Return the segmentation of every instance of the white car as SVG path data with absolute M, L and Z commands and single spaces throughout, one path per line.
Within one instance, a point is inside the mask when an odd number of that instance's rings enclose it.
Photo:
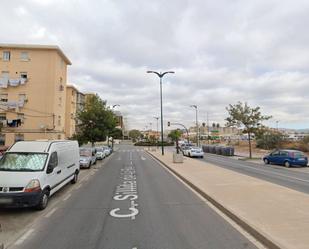
M 79 150 L 77 141 L 61 141 L 20 141 L 15 143 L 4 155 L 0 160 L 0 207 L 35 207 L 40 210 L 45 209 L 51 196 L 69 182 L 76 183 L 80 169 L 79 164 Z
M 96 159 L 99 160 L 103 160 L 107 155 L 106 151 L 104 149 L 100 147 L 96 147 Z
M 204 153 L 202 149 L 198 147 L 193 147 L 189 146 L 191 147 L 184 147 L 183 150 L 183 155 L 190 157 L 198 157 L 202 158 L 204 157 Z
M 107 157 L 108 156 L 112 153 L 110 152 L 112 152 L 110 147 L 106 146 L 104 146 L 102 147 Z

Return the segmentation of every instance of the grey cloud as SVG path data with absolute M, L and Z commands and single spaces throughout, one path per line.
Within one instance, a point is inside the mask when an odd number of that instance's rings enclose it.
M 147 1 L 93 0 L 89 1 L 73 0 L 62 1 L 58 0 L 5 0 L 1 2 L 2 14 L 0 18 L 0 38 L 1 42 L 55 44 L 59 45 L 73 62 L 69 70 L 69 81 L 85 92 L 95 91 L 110 104 L 121 104 L 119 110 L 127 115 L 130 126 L 143 128 L 149 122 L 155 123 L 153 116 L 159 115 L 159 79 L 154 75 L 145 74 L 147 70 L 175 70 L 177 74 L 166 76 L 163 80 L 164 118 L 192 125 L 194 121 L 194 112 L 188 105 L 198 104 L 201 120 L 205 121 L 207 111 L 211 121 L 224 123 L 227 104 L 245 101 L 252 105 L 262 106 L 262 111 L 275 117 L 267 123 L 274 125 L 272 120 L 279 119 L 286 127 L 307 127 L 309 112 L 307 103 L 309 92 L 307 91 L 309 56 L 309 35 L 307 30 L 309 2 L 304 0 L 288 1 L 270 0 L 259 0 L 253 1 L 239 0 L 235 1 L 225 0 L 214 1 L 196 0 Z

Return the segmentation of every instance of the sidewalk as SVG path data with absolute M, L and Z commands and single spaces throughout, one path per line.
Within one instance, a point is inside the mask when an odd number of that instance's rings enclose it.
M 243 226 L 258 237 L 272 248 L 276 248 L 288 249 L 309 249 L 309 195 L 261 180 L 218 167 L 211 164 L 188 158 L 181 164 L 176 164 L 172 162 L 172 152 L 166 152 L 165 156 L 162 156 L 159 151 L 147 151 L 186 181 L 190 183 L 214 204 L 231 217 Z

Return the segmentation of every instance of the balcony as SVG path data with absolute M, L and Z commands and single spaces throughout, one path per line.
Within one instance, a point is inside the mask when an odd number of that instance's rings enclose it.
M 18 101 L 0 101 L 0 107 L 5 108 L 8 110 L 20 108 L 24 107 L 25 101 L 26 100 L 20 100 Z
M 29 79 L 22 77 L 21 78 L 13 79 L 4 78 L 0 78 L 0 88 L 8 88 L 9 86 L 16 87 L 20 85 L 24 85 L 27 81 Z

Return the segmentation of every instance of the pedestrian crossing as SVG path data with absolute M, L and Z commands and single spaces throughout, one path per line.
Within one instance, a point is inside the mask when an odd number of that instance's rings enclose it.
M 142 152 L 145 150 L 143 149 L 135 149 L 125 150 L 121 149 L 117 151 L 120 152 Z

